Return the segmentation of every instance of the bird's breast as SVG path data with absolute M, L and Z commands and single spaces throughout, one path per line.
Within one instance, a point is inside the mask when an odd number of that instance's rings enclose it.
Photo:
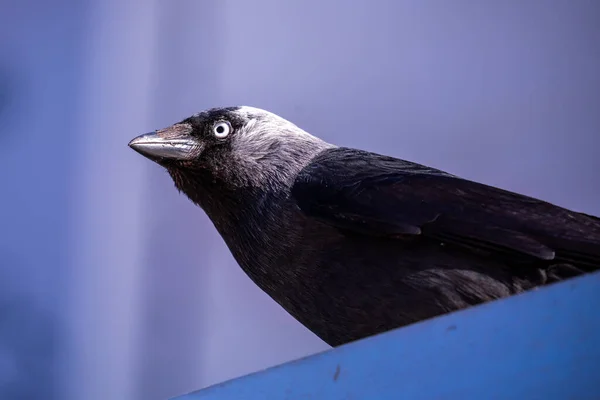
M 305 326 L 329 343 L 340 343 L 353 338 L 363 337 L 484 301 L 506 296 L 511 293 L 513 277 L 509 266 L 462 253 L 453 253 L 442 246 L 417 240 L 408 241 L 347 233 L 308 217 L 295 207 L 287 206 L 271 210 L 268 214 L 258 215 L 223 236 L 239 265 L 257 285 Z

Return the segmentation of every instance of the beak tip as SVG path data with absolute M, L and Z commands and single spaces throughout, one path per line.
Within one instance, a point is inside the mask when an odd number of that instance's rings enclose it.
M 153 134 L 154 133 L 148 133 L 146 134 L 140 135 L 136 137 L 129 141 L 128 146 L 129 147 L 135 150 L 139 147 L 140 141 L 141 143 L 144 139 Z
M 138 147 L 134 141 L 130 141 L 127 146 L 131 149 L 137 151 L 138 151 Z

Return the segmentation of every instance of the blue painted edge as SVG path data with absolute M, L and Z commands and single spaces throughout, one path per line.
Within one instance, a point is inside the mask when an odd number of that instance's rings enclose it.
M 171 400 L 230 399 L 436 399 L 526 399 L 531 400 L 600 399 L 600 271 L 500 300 L 452 313 L 368 338 L 317 354 L 177 397 Z

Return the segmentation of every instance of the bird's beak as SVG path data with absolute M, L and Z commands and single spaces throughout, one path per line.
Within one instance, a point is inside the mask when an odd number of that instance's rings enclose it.
M 153 132 L 141 135 L 130 141 L 128 145 L 133 149 L 144 156 L 154 161 L 169 160 L 187 160 L 195 158 L 199 154 L 200 146 L 197 140 L 190 135 L 192 128 L 189 124 L 176 124 L 170 127 Z

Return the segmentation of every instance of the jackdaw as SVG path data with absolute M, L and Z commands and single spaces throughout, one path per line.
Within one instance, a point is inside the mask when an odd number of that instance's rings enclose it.
M 332 145 L 306 132 L 294 124 L 265 110 L 244 106 L 208 109 L 164 129 L 137 137 L 128 146 L 167 169 L 177 188 L 206 212 L 240 266 L 256 284 L 300 322 L 332 347 L 442 314 L 525 291 L 535 287 L 599 269 L 600 263 L 600 219 L 529 197 L 460 178 L 440 170 L 411 162 L 365 151 Z

